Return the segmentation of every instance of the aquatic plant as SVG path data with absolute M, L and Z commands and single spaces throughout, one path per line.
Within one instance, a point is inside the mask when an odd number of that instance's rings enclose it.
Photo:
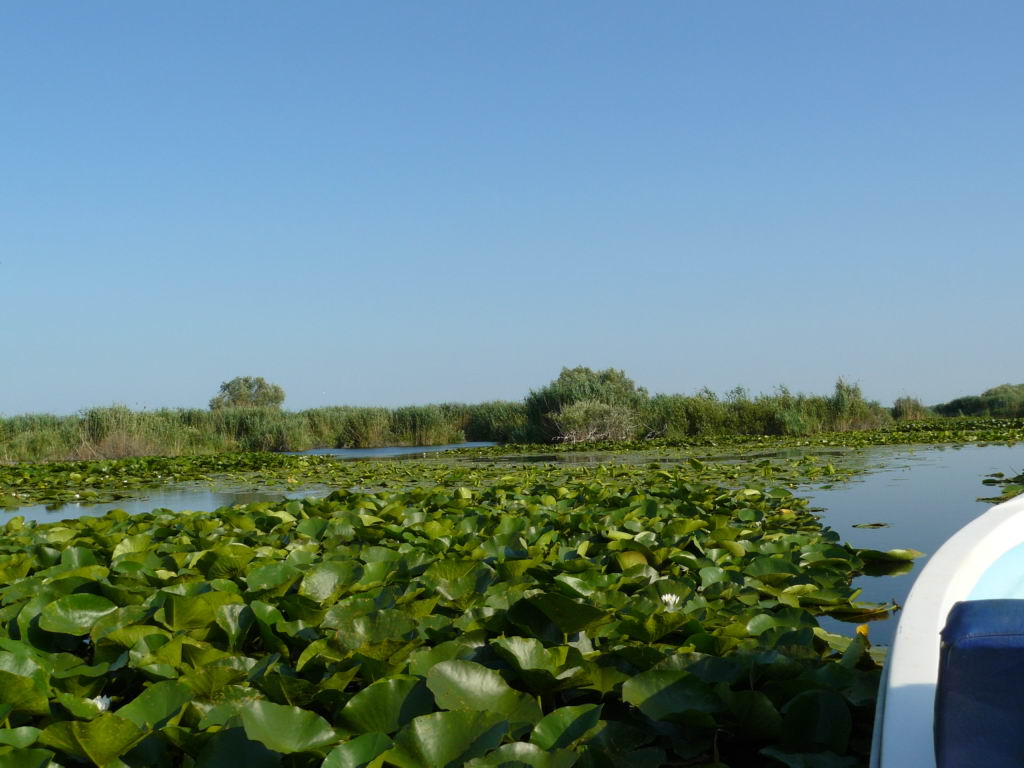
M 705 482 L 717 469 L 697 460 L 669 468 L 619 465 L 456 468 L 363 463 L 357 470 L 374 491 L 338 490 L 326 499 L 240 506 L 207 513 L 126 515 L 118 512 L 44 526 L 10 518 L 0 539 L 0 710 L 0 759 L 7 764 L 183 765 L 394 766 L 644 766 L 859 765 L 866 757 L 879 665 L 863 637 L 833 635 L 819 628 L 816 616 L 869 617 L 886 607 L 858 604 L 849 580 L 870 563 L 913 556 L 851 549 L 807 511 L 807 503 L 767 477 L 738 487 Z M 401 471 L 411 484 L 399 490 L 379 487 Z
M 916 398 L 905 396 L 896 399 L 893 404 L 892 411 L 893 418 L 897 420 L 917 420 L 927 418 L 934 418 L 934 412 L 927 408 Z

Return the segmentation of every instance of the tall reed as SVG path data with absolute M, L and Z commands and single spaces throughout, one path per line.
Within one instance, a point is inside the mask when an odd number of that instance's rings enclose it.
M 143 455 L 174 455 L 240 451 L 299 451 L 317 447 L 374 447 L 390 445 L 432 445 L 472 441 L 520 442 L 557 439 L 581 439 L 591 435 L 684 439 L 688 437 L 733 434 L 807 435 L 822 431 L 872 428 L 886 425 L 894 419 L 890 410 L 864 398 L 858 386 L 839 380 L 829 396 L 794 394 L 784 388 L 753 397 L 739 387 L 721 398 L 706 388 L 693 395 L 660 394 L 650 397 L 619 370 L 594 371 L 566 368 L 558 379 L 519 402 L 495 401 L 472 405 L 452 403 L 395 408 L 336 406 L 293 412 L 273 408 L 167 409 L 134 411 L 122 405 L 87 409 L 74 415 L 27 414 L 0 419 L 0 461 L 44 461 L 77 458 L 112 458 Z M 1017 390 L 992 392 L 991 398 L 1012 402 Z M 894 412 L 902 419 L 907 402 Z

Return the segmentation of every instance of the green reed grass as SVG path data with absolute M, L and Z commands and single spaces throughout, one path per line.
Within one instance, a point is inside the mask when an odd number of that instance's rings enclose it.
M 876 428 L 911 418 L 912 403 L 898 401 L 892 411 L 864 398 L 858 386 L 839 380 L 830 396 L 795 394 L 784 388 L 752 397 L 740 387 L 720 397 L 706 388 L 693 395 L 661 394 L 650 396 L 618 370 L 596 372 L 580 368 L 564 370 L 561 377 L 546 387 L 531 392 L 523 401 L 494 401 L 477 404 L 446 403 L 395 408 L 336 406 L 292 412 L 276 408 L 166 409 L 135 411 L 121 405 L 88 409 L 70 416 L 31 414 L 0 418 L 0 462 L 111 458 L 150 455 L 188 455 L 244 451 L 301 451 L 316 447 L 361 448 L 394 445 L 433 445 L 471 441 L 519 442 L 586 439 L 588 435 L 614 432 L 617 439 L 661 437 L 675 440 L 720 435 L 808 435 L 824 432 Z

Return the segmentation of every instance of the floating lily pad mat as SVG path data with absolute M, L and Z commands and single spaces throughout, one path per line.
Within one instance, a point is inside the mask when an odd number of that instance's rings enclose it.
M 880 666 L 864 638 L 825 633 L 816 620 L 825 614 L 860 621 L 887 608 L 857 603 L 851 577 L 914 556 L 913 551 L 879 552 L 846 547 L 781 483 L 771 464 L 721 470 L 695 461 L 674 466 L 586 465 L 470 468 L 358 468 L 354 484 L 319 500 L 258 503 L 199 513 L 111 514 L 43 525 L 9 519 L 0 538 L 0 765 L 197 766 L 392 766 L 403 768 L 518 766 L 853 766 L 865 763 Z

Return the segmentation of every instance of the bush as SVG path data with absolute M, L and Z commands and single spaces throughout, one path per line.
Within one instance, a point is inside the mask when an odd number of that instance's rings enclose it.
M 551 418 L 557 428 L 556 441 L 574 443 L 607 440 L 621 441 L 634 439 L 636 431 L 636 423 L 633 411 L 627 407 L 590 400 L 581 400 L 565 406 Z
M 936 412 L 944 416 L 970 416 L 1012 418 L 1024 416 L 1024 384 L 1013 385 L 1004 384 L 986 390 L 979 396 L 967 396 L 955 399 L 947 403 L 934 406 Z
M 580 366 L 572 369 L 563 368 L 558 378 L 539 390 L 531 390 L 524 402 L 529 438 L 541 442 L 559 438 L 560 430 L 554 418 L 568 406 L 581 401 L 589 401 L 618 407 L 637 413 L 648 399 L 647 390 L 640 388 L 620 370 L 610 369 L 595 371 L 587 367 Z

